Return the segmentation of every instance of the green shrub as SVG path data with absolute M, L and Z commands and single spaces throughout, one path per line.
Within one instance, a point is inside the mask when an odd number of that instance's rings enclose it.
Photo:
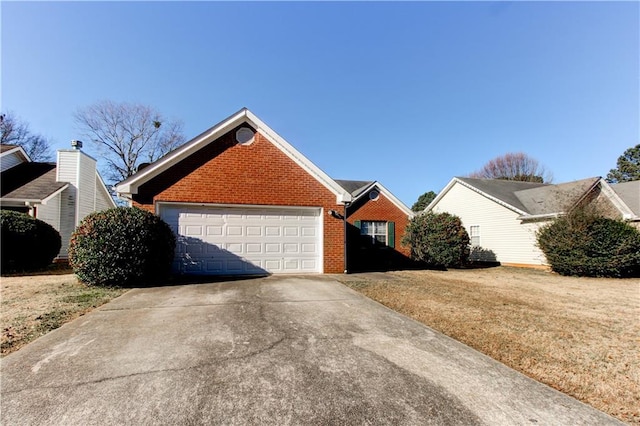
M 123 286 L 142 285 L 166 278 L 170 271 L 175 249 L 175 238 L 169 226 L 156 215 L 137 208 L 118 207 L 91 214 L 85 217 L 71 237 L 69 249 L 69 262 L 76 274 L 85 284 L 107 286 Z
M 619 277 L 638 276 L 640 272 L 640 232 L 623 221 L 606 218 L 581 211 L 576 211 L 570 215 L 556 219 L 550 224 L 540 229 L 537 234 L 538 245 L 545 255 L 553 271 L 562 275 L 600 277 Z
M 61 246 L 61 237 L 57 230 L 47 223 L 23 213 L 6 210 L 0 210 L 1 246 L 1 254 L 0 267 L 2 273 L 30 271 L 46 268 L 59 253 Z
M 402 243 L 410 246 L 413 259 L 435 266 L 448 267 L 460 267 L 468 261 L 470 250 L 469 244 L 471 240 L 458 217 L 447 213 L 427 213 L 413 218 L 408 226 Z

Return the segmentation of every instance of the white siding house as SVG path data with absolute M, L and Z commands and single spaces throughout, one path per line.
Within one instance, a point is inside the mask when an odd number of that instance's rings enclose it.
M 517 264 L 543 264 L 544 256 L 535 244 L 535 232 L 538 226 L 534 224 L 522 225 L 521 220 L 518 219 L 522 214 L 495 201 L 464 185 L 456 184 L 449 191 L 446 197 L 442 198 L 439 203 L 433 206 L 432 211 L 437 213 L 446 212 L 454 214 L 460 218 L 468 234 L 472 236 L 472 227 L 477 240 L 477 245 L 472 254 L 472 260 L 483 261 L 498 261 L 502 263 Z M 486 251 L 481 251 L 476 248 L 480 247 Z
M 58 151 L 56 163 L 44 163 L 32 162 L 21 148 L 3 144 L 0 156 L 2 168 L 1 180 L 2 188 L 0 207 L 24 212 L 36 217 L 52 225 L 61 234 L 62 246 L 58 258 L 65 259 L 68 255 L 68 246 L 72 233 L 83 218 L 88 214 L 116 206 L 96 169 L 96 160 L 86 154 L 79 149 L 63 150 Z
M 634 189 L 622 188 L 616 193 L 608 183 L 599 177 L 555 185 L 548 184 L 486 179 L 477 179 L 456 177 L 452 179 L 425 210 L 425 212 L 449 213 L 459 217 L 470 237 L 472 246 L 471 261 L 481 261 L 498 262 L 502 264 L 522 266 L 539 266 L 546 265 L 545 256 L 537 246 L 536 235 L 537 231 L 555 217 L 565 214 L 582 203 L 587 202 L 597 203 L 601 206 L 606 204 L 607 216 L 623 219 L 633 223 L 639 220 L 638 214 L 626 204 L 639 197 L 626 196 L 623 191 L 634 193 Z

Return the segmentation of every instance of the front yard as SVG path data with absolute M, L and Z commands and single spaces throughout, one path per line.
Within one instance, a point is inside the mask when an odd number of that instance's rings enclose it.
M 403 271 L 387 273 L 357 274 L 337 277 L 343 283 L 390 308 L 413 318 L 537 380 L 547 384 L 630 424 L 640 424 L 640 279 L 601 279 L 562 277 L 548 272 L 515 268 L 498 267 L 485 269 L 438 271 Z
M 78 282 L 75 276 L 68 270 L 62 270 L 50 275 L 6 276 L 0 277 L 0 318 L 2 326 L 0 342 L 0 354 L 4 356 L 17 350 L 29 342 L 70 321 L 124 293 L 127 289 L 121 289 L 90 287 Z

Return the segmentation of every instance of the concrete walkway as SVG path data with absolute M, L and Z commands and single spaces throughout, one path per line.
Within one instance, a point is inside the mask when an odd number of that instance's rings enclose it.
M 595 425 L 620 424 L 617 420 L 532 380 L 463 345 L 359 295 L 326 276 L 309 277 L 271 277 L 252 280 L 133 290 L 95 311 L 43 337 L 1 361 L 1 424 L 6 425 L 132 425 L 269 424 L 340 425 L 364 424 L 453 425 Z

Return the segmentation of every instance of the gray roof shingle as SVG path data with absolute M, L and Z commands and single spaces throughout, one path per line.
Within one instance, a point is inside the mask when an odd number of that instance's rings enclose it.
M 366 181 L 344 180 L 333 180 L 337 183 L 343 188 L 351 194 L 354 198 L 361 194 L 364 190 L 374 183 L 374 181 Z
M 503 202 L 529 215 L 542 215 L 566 212 L 578 202 L 601 178 L 596 177 L 560 184 L 551 184 L 502 180 L 496 179 L 481 179 L 458 177 L 458 179 Z
M 7 170 L 0 175 L 0 194 L 3 199 L 32 200 L 43 200 L 63 187 L 68 183 L 56 181 L 56 165 L 52 163 L 29 162 L 20 164 Z
M 640 216 L 640 179 L 635 181 L 613 184 L 611 186 L 616 193 L 633 212 L 636 216 Z

